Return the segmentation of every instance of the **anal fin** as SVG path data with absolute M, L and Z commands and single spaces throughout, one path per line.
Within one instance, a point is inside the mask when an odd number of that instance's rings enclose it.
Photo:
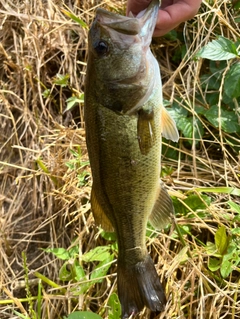
M 172 214 L 174 214 L 174 207 L 171 199 L 167 191 L 162 182 L 160 182 L 158 195 L 155 204 L 151 213 L 149 217 L 149 220 L 152 226 L 157 229 L 162 229 L 168 225 L 170 223 Z
M 96 224 L 100 226 L 106 231 L 113 231 L 114 229 L 109 219 L 106 215 L 104 211 L 102 206 L 99 201 L 96 193 L 96 189 L 94 187 L 94 183 L 93 183 L 91 195 L 91 205 L 92 211 L 94 218 Z

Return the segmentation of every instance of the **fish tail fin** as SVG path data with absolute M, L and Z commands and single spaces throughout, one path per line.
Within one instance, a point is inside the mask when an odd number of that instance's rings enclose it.
M 131 315 L 139 312 L 146 306 L 152 311 L 163 311 L 166 303 L 166 299 L 164 291 L 159 279 L 153 262 L 150 256 L 148 254 L 145 259 L 142 261 L 130 266 L 118 261 L 118 293 L 122 309 L 122 318 L 127 318 Z

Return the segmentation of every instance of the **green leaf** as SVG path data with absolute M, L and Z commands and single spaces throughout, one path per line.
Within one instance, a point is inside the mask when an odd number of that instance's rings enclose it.
M 86 280 L 86 275 L 84 270 L 82 266 L 77 263 L 79 262 L 75 261 L 73 271 L 74 269 L 74 275 L 75 275 L 74 279 L 77 281 Z
M 101 319 L 103 318 L 99 316 L 99 315 L 89 311 L 76 311 L 72 313 L 65 318 L 67 319 Z
M 105 277 L 111 265 L 112 260 L 114 259 L 114 254 L 110 255 L 98 264 L 94 269 L 91 274 L 90 279 L 93 280 L 94 283 L 102 282 L 104 275 Z
M 110 308 L 110 309 L 108 313 L 108 319 L 120 319 L 121 317 L 121 306 L 120 302 L 116 293 L 112 293 L 110 297 L 109 296 L 108 305 Z
M 107 232 L 103 230 L 102 230 L 100 234 L 105 240 L 111 241 L 115 241 L 117 240 L 116 233 L 114 232 Z
M 229 133 L 233 133 L 240 132 L 240 127 L 236 114 L 232 111 L 228 111 L 224 109 L 221 109 L 221 117 L 219 117 L 219 109 L 217 105 L 212 105 L 208 111 L 206 111 L 205 116 L 212 125 L 218 128 L 219 126 L 219 121 L 221 125 L 221 127 L 225 132 Z
M 219 253 L 222 255 L 224 255 L 224 253 L 226 253 L 229 243 L 229 238 L 227 237 L 226 228 L 225 226 L 221 226 L 216 232 L 214 239 L 215 239 L 215 243 Z
M 208 255 L 216 257 L 220 257 L 222 256 L 218 253 L 217 248 L 215 244 L 211 242 L 207 242 L 206 245 L 206 251 Z
M 235 202 L 229 201 L 227 202 L 230 207 L 236 212 L 239 214 L 240 214 L 240 205 L 236 204 Z
M 72 13 L 68 11 L 63 9 L 62 11 L 63 13 L 74 21 L 78 23 L 81 27 L 86 28 L 88 27 L 86 23 L 82 20 Z
M 70 258 L 69 252 L 66 249 L 62 248 L 50 248 L 46 249 L 42 249 L 46 252 L 49 253 L 49 252 L 54 254 L 54 255 L 60 259 L 65 260 L 69 260 Z
M 224 89 L 226 94 L 231 98 L 238 98 L 240 95 L 240 63 L 238 62 L 239 63 L 232 64 L 226 75 L 224 83 Z
M 57 74 L 53 82 L 57 85 L 58 85 L 62 87 L 66 87 L 68 84 L 69 76 L 70 78 L 69 74 L 64 75 L 60 74 Z
M 71 281 L 69 280 L 73 279 L 72 267 L 73 266 L 68 263 L 70 262 L 65 262 L 62 266 L 59 271 L 59 279 L 63 281 Z
M 220 268 L 220 272 L 223 278 L 224 278 L 228 277 L 230 273 L 231 273 L 233 269 L 232 267 L 232 263 L 228 260 L 227 260 L 223 262 L 222 263 Z
M 49 89 L 45 89 L 42 94 L 42 95 L 44 98 L 48 98 L 50 96 L 51 90 Z
M 84 94 L 81 94 L 80 97 L 74 96 L 71 97 L 66 100 L 67 104 L 67 106 L 65 110 L 63 111 L 65 112 L 70 110 L 76 105 L 74 104 L 80 103 L 84 103 Z
M 202 195 L 190 194 L 184 201 L 184 203 L 186 203 L 188 207 L 192 209 L 194 211 L 206 209 L 211 203 L 211 197 L 210 197 L 206 195 Z
M 230 194 L 233 195 L 240 196 L 240 189 L 235 187 L 203 187 L 199 188 L 195 188 L 194 190 L 199 192 L 216 193 Z
M 210 42 L 197 53 L 195 57 L 198 58 L 200 57 L 216 61 L 233 59 L 234 58 L 238 57 L 238 53 L 236 45 L 230 40 L 224 37 L 220 36 L 219 36 L 217 40 L 212 40 L 214 41 Z
M 202 124 L 198 118 L 194 117 L 188 117 L 189 112 L 188 111 L 188 110 L 183 107 L 179 101 L 179 103 L 175 101 L 172 106 L 172 108 L 167 108 L 167 109 L 171 116 L 175 121 L 178 129 L 181 130 L 184 136 L 190 139 L 192 139 L 193 138 L 193 134 L 194 132 L 194 137 L 196 139 L 201 139 L 201 138 L 204 133 L 204 129 Z M 192 141 L 191 140 L 188 142 L 192 143 Z
M 218 270 L 220 268 L 221 264 L 221 260 L 219 259 L 213 258 L 209 258 L 208 267 L 212 272 L 213 270 L 213 272 Z
M 86 262 L 99 261 L 103 261 L 109 257 L 110 255 L 110 251 L 109 253 L 110 247 L 108 246 L 99 246 L 91 250 L 87 253 L 86 253 L 82 256 L 82 260 Z
M 235 227 L 237 228 L 231 229 L 231 233 L 234 235 L 238 235 L 239 237 L 240 233 L 240 227 Z

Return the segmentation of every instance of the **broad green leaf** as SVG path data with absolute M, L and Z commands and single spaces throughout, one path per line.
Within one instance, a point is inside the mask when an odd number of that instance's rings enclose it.
M 221 226 L 216 232 L 214 239 L 215 239 L 215 243 L 219 253 L 222 255 L 224 255 L 226 253 L 229 243 L 229 239 L 227 235 L 225 226 Z
M 43 249 L 44 251 L 49 253 L 49 252 L 54 254 L 54 255 L 60 259 L 65 260 L 69 260 L 70 258 L 69 252 L 66 249 L 62 248 L 49 248 L 47 249 Z
M 211 204 L 211 197 L 208 196 L 203 194 L 199 195 L 194 194 L 190 194 L 187 198 L 182 201 L 187 205 L 185 205 L 175 198 L 172 198 L 175 209 L 176 212 L 181 215 L 187 215 L 191 210 L 195 211 L 204 210 Z
M 193 138 L 193 137 L 198 140 L 201 139 L 204 133 L 204 129 L 202 124 L 198 118 L 188 117 L 183 117 L 177 121 L 177 126 L 182 132 L 185 137 L 191 139 L 188 141 L 192 144 L 191 138 L 192 140 Z
M 117 240 L 116 233 L 114 232 L 109 232 L 102 230 L 100 234 L 103 238 L 109 241 L 115 241 Z
M 108 313 L 108 319 L 120 319 L 121 317 L 121 306 L 120 302 L 116 293 L 112 293 L 110 297 L 109 296 L 108 305 L 110 308 L 110 309 Z
M 162 138 L 162 143 L 163 141 L 162 148 L 162 156 L 165 158 L 169 158 L 171 159 L 178 160 L 180 155 L 182 157 L 182 155 L 183 154 L 179 155 L 179 151 L 175 148 L 177 148 L 177 143 L 175 143 L 164 138 Z M 171 147 L 173 146 L 174 148 Z
M 190 117 L 188 117 L 189 111 L 183 107 L 179 101 L 179 104 L 175 101 L 172 106 L 172 108 L 167 108 L 168 111 L 171 116 L 175 121 L 177 126 L 182 132 L 184 136 L 192 140 L 194 132 L 194 135 L 195 139 L 201 139 L 202 136 L 204 132 L 204 129 L 202 124 L 198 118 Z M 193 141 L 189 140 L 190 144 L 191 143 Z
M 221 257 L 222 256 L 218 253 L 217 248 L 215 244 L 211 242 L 207 242 L 206 245 L 206 251 L 208 255 L 217 257 Z
M 184 203 L 186 203 L 188 207 L 192 209 L 194 211 L 206 209 L 211 203 L 211 197 L 210 197 L 206 195 L 202 195 L 190 194 L 184 201 Z
M 240 236 L 240 227 L 236 227 L 236 228 L 231 229 L 231 234 Z
M 182 103 L 179 101 L 174 101 L 171 108 L 167 108 L 168 113 L 171 115 L 171 116 L 176 122 L 183 117 L 187 117 L 188 113 L 189 113 L 187 109 L 183 107 Z
M 76 296 L 85 294 L 88 290 L 88 289 L 94 285 L 94 283 L 88 279 L 86 278 L 88 277 L 83 277 L 78 283 L 75 287 L 75 285 L 71 288 L 70 289 L 71 293 Z
M 236 212 L 239 214 L 240 214 L 240 205 L 236 204 L 235 202 L 229 201 L 227 202 L 230 207 Z
M 232 263 L 228 260 L 227 260 L 223 262 L 222 263 L 220 269 L 221 276 L 224 278 L 228 277 L 230 273 L 231 273 L 233 269 L 232 267 Z
M 217 105 L 212 105 L 208 111 L 206 111 L 205 116 L 212 125 L 218 128 L 220 123 L 221 128 L 226 132 L 229 133 L 233 133 L 240 132 L 240 126 L 238 122 L 238 118 L 234 112 L 225 110 L 226 109 L 221 109 L 220 113 L 221 117 L 219 117 L 219 109 Z
M 79 255 L 79 246 L 72 246 L 68 251 L 71 258 L 73 258 L 77 255 Z
M 230 40 L 224 37 L 220 36 L 219 36 L 217 40 L 214 40 L 210 42 L 205 46 L 196 54 L 196 58 L 200 58 L 199 57 L 208 59 L 216 61 L 233 59 L 234 58 L 238 57 L 238 53 L 236 45 Z
M 110 255 L 98 264 L 94 269 L 91 274 L 90 279 L 93 280 L 94 283 L 102 282 L 103 278 L 102 277 L 106 276 L 107 273 L 111 265 L 112 260 L 114 259 L 114 254 Z
M 74 104 L 82 103 L 84 102 L 83 95 L 83 93 L 80 97 L 74 96 L 71 97 L 66 100 L 67 106 L 65 110 L 63 111 L 65 112 L 70 110 L 76 105 Z
M 70 262 L 65 262 L 62 266 L 59 271 L 59 279 L 63 281 L 71 281 L 69 280 L 73 279 L 72 266 L 72 265 L 68 263 Z
M 213 272 L 218 270 L 220 268 L 221 264 L 221 260 L 219 259 L 213 258 L 209 258 L 208 267 L 212 272 L 213 270 Z
M 86 262 L 99 261 L 103 261 L 110 256 L 110 251 L 109 253 L 110 247 L 108 246 L 99 246 L 91 250 L 87 253 L 86 253 L 82 256 L 82 260 Z
M 75 261 L 74 266 L 74 272 L 75 278 L 73 278 L 77 281 L 79 281 L 83 279 L 85 280 L 86 279 L 86 275 L 84 270 L 82 266 L 77 263 L 79 262 Z
M 225 71 L 228 64 L 228 62 L 223 60 L 224 61 L 214 61 L 210 60 L 209 62 L 209 66 L 211 74 L 210 77 L 216 78 L 218 80 L 219 86 L 220 84 L 222 79 L 222 75 L 224 71 Z
M 231 66 L 226 75 L 224 83 L 224 90 L 227 95 L 231 98 L 238 98 L 240 95 L 240 63 L 238 62 L 236 63 L 231 65 Z
M 72 313 L 65 318 L 67 319 L 101 319 L 103 318 L 99 316 L 99 315 L 89 311 L 76 311 Z

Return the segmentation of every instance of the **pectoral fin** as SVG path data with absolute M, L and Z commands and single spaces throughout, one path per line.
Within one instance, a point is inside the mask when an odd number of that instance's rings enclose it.
M 149 220 L 152 226 L 157 229 L 161 229 L 165 227 L 166 227 L 166 225 L 170 223 L 171 219 L 171 216 L 174 212 L 174 207 L 172 201 L 163 184 L 164 183 L 160 183 L 158 195 L 154 206 L 152 211 L 149 217 Z
M 155 129 L 154 124 L 154 111 L 148 112 L 142 108 L 138 113 L 138 135 L 139 145 L 141 152 L 143 155 L 147 155 L 154 143 L 156 139 Z
M 170 115 L 164 107 L 163 106 L 162 113 L 161 121 L 162 127 L 162 136 L 166 138 L 167 139 L 174 141 L 172 142 L 177 142 L 179 139 L 179 134 L 176 125 L 175 121 L 172 119 Z
M 103 209 L 101 204 L 99 202 L 96 195 L 96 191 L 93 184 L 91 195 L 91 205 L 92 211 L 95 221 L 96 224 L 100 226 L 106 231 L 113 231 L 113 227 L 110 221 L 106 215 Z

